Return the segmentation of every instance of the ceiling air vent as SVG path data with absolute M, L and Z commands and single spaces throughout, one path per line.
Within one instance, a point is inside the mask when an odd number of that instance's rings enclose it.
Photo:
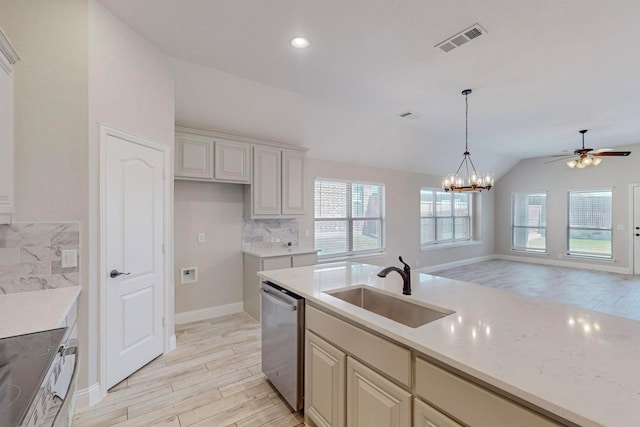
M 440 49 L 445 52 L 449 52 L 454 49 L 474 39 L 487 32 L 478 24 L 474 24 L 474 25 L 456 34 L 444 41 L 436 45 L 435 47 Z
M 411 120 L 414 120 L 420 117 L 416 114 L 412 112 L 409 111 L 404 113 L 399 114 L 399 117 L 404 118 Z

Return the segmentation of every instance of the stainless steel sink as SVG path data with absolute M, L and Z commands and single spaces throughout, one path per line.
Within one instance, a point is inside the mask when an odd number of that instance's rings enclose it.
M 431 308 L 404 300 L 375 290 L 369 287 L 363 286 L 343 290 L 331 291 L 326 293 L 334 297 L 369 311 L 410 327 L 415 328 L 439 319 L 453 313 L 453 311 Z

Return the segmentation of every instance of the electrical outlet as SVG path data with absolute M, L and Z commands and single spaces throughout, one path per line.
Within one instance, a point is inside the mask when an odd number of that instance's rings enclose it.
M 69 250 L 61 250 L 61 268 L 74 268 L 78 266 L 77 255 L 77 250 L 73 249 Z
M 198 236 L 198 242 L 200 243 L 204 243 L 205 241 L 205 233 L 199 233 Z

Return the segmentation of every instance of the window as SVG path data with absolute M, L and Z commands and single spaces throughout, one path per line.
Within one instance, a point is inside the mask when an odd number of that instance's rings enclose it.
M 421 246 L 426 246 L 438 243 L 465 241 L 471 240 L 471 197 L 469 193 L 453 193 L 427 188 L 421 188 L 420 193 L 420 230 Z
M 542 192 L 535 193 L 513 193 L 512 198 L 512 249 L 533 252 L 546 252 L 546 193 Z
M 589 190 L 587 191 L 569 191 L 568 202 L 568 254 L 573 255 L 612 258 L 612 190 Z
M 314 195 L 315 203 L 315 245 L 320 257 L 333 257 L 363 253 L 382 252 L 384 247 L 384 186 L 379 184 L 357 183 L 316 179 Z

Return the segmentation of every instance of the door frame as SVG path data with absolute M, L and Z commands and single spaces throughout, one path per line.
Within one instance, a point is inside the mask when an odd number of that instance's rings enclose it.
M 635 240 L 634 236 L 635 232 L 634 228 L 635 218 L 635 188 L 640 187 L 640 183 L 633 183 L 629 185 L 629 209 L 628 232 L 630 232 L 629 237 L 629 266 L 628 271 L 630 275 L 634 275 L 640 272 L 636 272 L 635 267 Z
M 106 217 L 106 155 L 108 147 L 106 139 L 109 135 L 128 142 L 156 150 L 161 152 L 163 156 L 163 192 L 164 200 L 163 207 L 164 211 L 163 220 L 163 285 L 163 354 L 175 348 L 176 344 L 173 322 L 173 294 L 170 286 L 172 277 L 170 240 L 171 232 L 171 188 L 170 184 L 171 170 L 170 148 L 166 146 L 135 136 L 129 133 L 107 125 L 100 123 L 99 154 L 99 235 L 100 261 L 98 285 L 99 289 L 99 336 L 100 348 L 99 352 L 100 392 L 100 400 L 108 394 L 106 378 L 107 363 L 106 302 L 106 291 L 108 267 L 106 263 L 106 225 L 103 221 Z

